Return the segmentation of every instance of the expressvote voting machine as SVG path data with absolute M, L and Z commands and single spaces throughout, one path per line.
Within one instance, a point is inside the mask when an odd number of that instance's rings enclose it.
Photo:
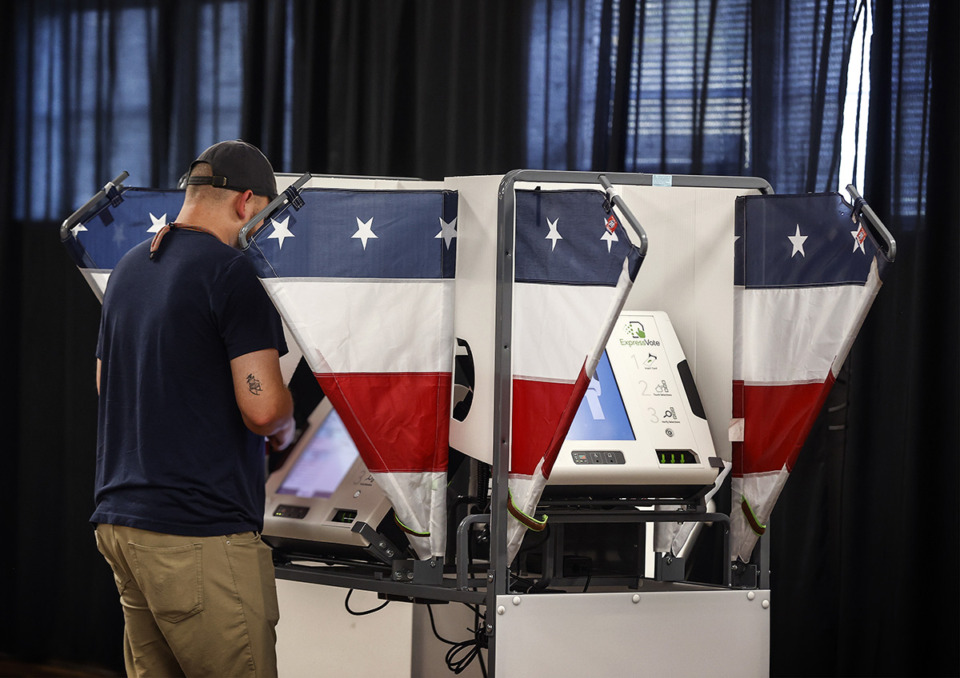
M 284 464 L 267 479 L 264 527 L 264 538 L 273 547 L 288 553 L 308 556 L 318 553 L 326 554 L 357 555 L 370 543 L 351 527 L 360 523 L 377 527 L 391 509 L 389 503 L 360 458 L 357 448 L 329 400 L 322 400 L 309 417 L 309 424 L 292 448 Z
M 691 372 L 667 315 L 662 312 L 627 311 L 621 313 L 561 448 L 548 487 L 578 494 L 589 488 L 591 494 L 605 493 L 614 496 L 629 496 L 633 493 L 648 497 L 683 498 L 694 496 L 704 488 L 712 487 L 724 463 L 715 452 L 703 408 Z
M 804 439 L 822 400 L 791 387 L 828 389 L 895 255 L 895 243 L 859 195 L 776 196 L 762 179 L 522 170 L 502 176 L 450 177 L 441 181 L 278 174 L 279 197 L 241 231 L 240 242 L 283 319 L 291 352 L 282 365 L 285 379 L 304 369 L 324 392 L 319 404 L 300 423 L 299 438 L 268 476 L 263 537 L 273 547 L 279 580 L 369 591 L 384 599 L 420 603 L 463 603 L 472 610 L 477 648 L 492 675 L 562 675 L 657 673 L 763 675 L 768 671 L 769 597 L 759 541 L 793 459 L 779 456 L 779 438 Z M 111 269 L 130 247 L 150 237 L 178 211 L 183 191 L 128 188 L 122 173 L 63 223 L 60 236 L 88 284 L 101 299 Z M 687 582 L 682 561 L 704 523 L 722 531 L 719 582 Z M 812 326 L 836 325 L 829 341 L 801 333 L 784 348 L 784 329 L 820 313 Z M 414 634 L 411 674 L 432 670 L 430 642 Z M 783 374 L 777 355 L 786 350 L 799 370 Z M 729 495 L 730 515 L 716 513 L 712 497 Z M 698 653 L 681 652 L 675 638 L 696 639 Z M 612 549 L 604 529 L 624 525 Z M 622 557 L 607 577 L 598 562 Z M 592 630 L 589 649 L 578 642 L 584 625 Z M 716 633 L 732 624 L 743 633 Z M 806 251 L 790 240 L 806 236 Z

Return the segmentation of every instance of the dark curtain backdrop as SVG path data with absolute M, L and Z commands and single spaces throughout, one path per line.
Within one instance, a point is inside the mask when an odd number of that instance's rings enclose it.
M 133 143 L 145 160 L 134 185 L 169 186 L 206 142 L 237 134 L 263 147 L 279 171 L 423 177 L 500 173 L 522 166 L 639 171 L 708 171 L 765 176 L 778 192 L 824 190 L 835 180 L 839 122 L 835 101 L 854 2 L 821 2 L 813 26 L 797 26 L 786 2 L 671 2 L 666 16 L 651 13 L 652 2 L 615 3 L 630 11 L 614 43 L 609 2 L 594 16 L 578 11 L 586 2 L 546 2 L 573 7 L 564 29 L 574 41 L 591 22 L 601 22 L 599 48 L 620 46 L 614 62 L 606 61 L 587 103 L 569 93 L 597 61 L 581 52 L 564 60 L 571 82 L 526 67 L 539 45 L 527 43 L 529 25 L 515 2 L 371 1 L 201 3 L 46 0 L 19 4 L 3 27 L 3 82 L 10 97 L 0 130 L 0 173 L 4 218 L 0 225 L 0 310 L 7 390 L 14 396 L 7 410 L 5 473 L 0 482 L 0 508 L 7 521 L 0 571 L 8 585 L 0 629 L 0 653 L 120 668 L 121 617 L 111 576 L 95 549 L 87 520 L 92 508 L 95 400 L 93 356 L 100 307 L 56 237 L 58 222 L 122 168 L 113 163 Z M 774 675 L 958 675 L 958 411 L 958 228 L 958 16 L 954 0 L 932 0 L 928 29 L 929 96 L 922 122 L 929 134 L 919 183 L 907 159 L 916 151 L 916 125 L 904 123 L 905 89 L 902 35 L 902 2 L 876 0 L 872 64 L 871 113 L 863 193 L 896 237 L 900 253 L 771 519 L 772 608 L 771 669 Z M 17 48 L 35 30 L 50 30 L 50 15 L 63 32 L 48 72 L 76 69 L 60 91 L 24 78 L 36 58 Z M 712 82 L 738 65 L 752 109 L 721 113 Z M 136 133 L 117 89 L 133 68 L 147 74 L 136 96 L 147 99 L 147 131 Z M 625 74 L 634 59 L 673 65 L 679 54 L 691 57 L 681 91 L 667 92 L 667 82 L 638 69 L 635 81 Z M 685 24 L 677 4 L 703 10 L 685 48 L 656 49 L 656 39 Z M 148 7 L 142 52 L 126 47 L 130 7 Z M 723 47 L 719 30 L 728 13 L 741 12 L 739 51 Z M 661 99 L 674 96 L 696 102 L 676 126 L 660 113 Z M 23 131 L 16 122 L 54 94 L 61 105 Z M 646 137 L 631 132 L 631 109 L 663 126 Z M 529 96 L 542 78 L 562 106 Z M 542 139 L 531 139 L 530 110 L 543 111 Z M 731 130 L 723 139 L 702 132 L 719 121 Z M 84 122 L 66 115 L 75 101 L 83 101 Z M 80 63 L 93 63 L 80 88 Z
M 871 56 L 871 100 L 864 194 L 897 240 L 898 256 L 853 348 L 824 413 L 807 444 L 773 516 L 773 668 L 779 675 L 820 675 L 951 676 L 960 673 L 957 566 L 960 561 L 960 525 L 958 503 L 960 424 L 958 324 L 960 317 L 960 242 L 958 141 L 958 4 L 934 1 L 930 6 L 929 21 L 916 26 L 917 12 L 906 3 L 876 2 Z M 927 33 L 926 50 L 911 53 L 907 30 Z M 930 89 L 916 86 L 917 73 L 930 77 Z M 911 109 L 924 114 L 908 122 Z M 922 139 L 928 125 L 929 141 Z
M 377 2 L 364 0 L 348 2 L 297 2 L 288 13 L 281 2 L 252 2 L 252 23 L 262 28 L 247 33 L 243 128 L 281 167 L 307 168 L 316 173 L 418 177 L 425 179 L 500 171 L 520 164 L 523 133 L 519 103 L 522 90 L 524 24 L 514 2 Z M 292 37 L 292 56 L 286 60 L 287 41 L 272 38 L 283 35 Z M 288 103 L 283 96 L 286 86 L 293 91 Z M 293 138 L 285 149 L 284 134 Z
M 539 132 L 527 140 L 529 161 L 550 169 L 611 170 L 646 172 L 761 176 L 780 193 L 835 190 L 838 179 L 847 70 L 855 22 L 866 0 L 806 0 L 795 2 L 770 2 L 766 0 L 675 0 L 668 2 L 637 0 L 598 3 L 587 0 L 551 0 L 539 3 L 532 19 L 537 29 L 529 54 L 530 68 L 543 82 L 531 82 L 527 105 L 528 128 Z
M 835 190 L 840 163 L 843 96 L 847 82 L 847 69 L 857 8 L 864 0 L 843 0 L 809 3 L 811 7 L 802 12 L 797 10 L 803 3 L 775 3 L 753 0 L 751 4 L 753 25 L 752 36 L 753 63 L 752 78 L 752 173 L 768 179 L 778 193 L 797 193 Z

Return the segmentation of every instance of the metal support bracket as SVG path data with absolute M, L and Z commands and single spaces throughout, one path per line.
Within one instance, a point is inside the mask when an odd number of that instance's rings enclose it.
M 368 524 L 359 520 L 351 525 L 351 531 L 358 534 L 368 542 L 368 546 L 364 550 L 385 564 L 391 565 L 401 552 L 389 539 L 378 532 Z
M 410 559 L 394 560 L 391 577 L 393 581 L 433 586 L 440 586 L 443 580 L 443 558 L 435 557 L 428 560 Z

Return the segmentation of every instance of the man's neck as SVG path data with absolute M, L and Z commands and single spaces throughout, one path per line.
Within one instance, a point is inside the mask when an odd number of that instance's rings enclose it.
M 238 238 L 239 228 L 223 219 L 222 215 L 212 213 L 208 210 L 184 206 L 175 220 L 177 224 L 195 226 L 212 234 L 226 244 L 235 248 L 238 244 Z

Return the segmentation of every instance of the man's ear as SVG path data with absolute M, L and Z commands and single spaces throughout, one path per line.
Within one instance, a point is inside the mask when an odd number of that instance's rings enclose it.
M 253 194 L 252 190 L 246 190 L 237 194 L 234 203 L 234 208 L 238 218 L 245 223 L 254 216 L 256 212 L 255 207 L 252 202 Z

